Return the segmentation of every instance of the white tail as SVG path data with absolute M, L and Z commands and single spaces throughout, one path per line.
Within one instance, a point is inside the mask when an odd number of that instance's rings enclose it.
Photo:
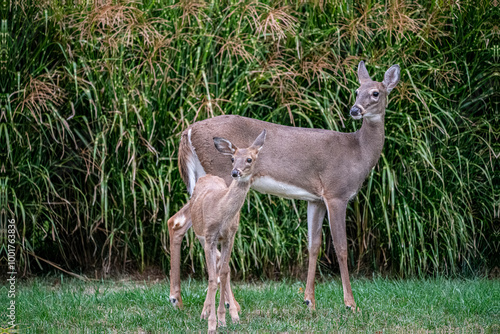
M 262 150 L 255 168 L 252 188 L 258 191 L 288 198 L 302 199 L 309 201 L 307 212 L 308 217 L 309 259 L 308 275 L 305 293 L 305 302 L 310 308 L 315 309 L 314 282 L 317 257 L 321 241 L 321 228 L 326 213 L 328 213 L 331 233 L 340 268 L 344 293 L 345 306 L 355 308 L 355 303 L 350 284 L 347 265 L 347 247 L 345 217 L 348 200 L 355 196 L 367 175 L 379 159 L 384 143 L 384 117 L 389 94 L 399 81 L 400 71 L 399 66 L 395 65 L 388 69 L 382 82 L 376 82 L 371 79 L 363 62 L 358 65 L 359 86 L 355 103 L 349 112 L 354 119 L 364 119 L 360 130 L 354 133 L 342 133 L 329 130 L 289 127 L 237 116 L 221 116 L 195 123 L 183 133 L 179 150 L 179 165 L 182 177 L 189 189 L 191 180 L 196 179 L 193 175 L 208 173 L 222 177 L 228 185 L 231 181 L 231 164 L 219 154 L 213 146 L 212 140 L 213 136 L 222 136 L 230 139 L 232 143 L 238 146 L 248 146 L 251 141 L 263 128 L 267 129 L 266 145 Z M 180 261 L 180 243 L 184 234 L 191 225 L 188 212 L 190 208 L 185 207 L 169 220 L 171 256 L 171 296 L 180 302 L 180 269 L 177 265 Z M 191 168 L 185 163 L 193 158 L 191 152 L 195 149 L 198 168 Z M 177 229 L 173 228 L 173 222 L 181 217 L 185 218 L 185 224 Z M 187 142 L 187 133 L 191 135 Z
M 215 332 L 217 325 L 217 320 L 215 312 L 215 298 L 217 287 L 217 278 L 220 277 L 220 302 L 217 315 L 220 324 L 225 326 L 225 300 L 228 295 L 229 311 L 233 322 L 239 322 L 238 307 L 230 289 L 229 262 L 235 236 L 239 223 L 240 211 L 250 187 L 251 181 L 258 158 L 259 152 L 263 146 L 266 134 L 265 129 L 250 147 L 240 149 L 224 138 L 213 138 L 217 150 L 223 154 L 231 157 L 232 169 L 230 176 L 234 179 L 228 187 L 222 178 L 210 174 L 200 178 L 197 182 L 190 200 L 190 206 L 192 225 L 196 235 L 204 247 L 209 279 L 209 286 L 201 317 L 205 319 L 208 315 L 208 332 Z M 220 271 L 217 275 L 217 244 L 221 243 L 221 249 L 219 263 Z M 227 156 L 225 159 L 230 160 Z

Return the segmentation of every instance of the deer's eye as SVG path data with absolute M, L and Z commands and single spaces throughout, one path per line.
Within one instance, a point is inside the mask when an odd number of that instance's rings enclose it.
M 248 163 L 251 163 L 252 161 L 251 157 L 250 159 L 249 157 L 247 160 Z
M 373 94 L 372 95 L 376 97 L 379 96 L 379 92 L 373 92 Z
M 234 158 L 232 156 L 231 161 L 233 164 L 234 162 Z

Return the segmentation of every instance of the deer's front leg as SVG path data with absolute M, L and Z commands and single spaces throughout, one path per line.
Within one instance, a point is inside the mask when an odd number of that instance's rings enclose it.
M 181 295 L 180 270 L 180 266 L 181 246 L 183 238 L 188 230 L 192 225 L 189 203 L 187 203 L 173 216 L 167 222 L 168 226 L 170 245 L 170 260 L 171 264 L 170 273 L 170 302 L 176 307 L 182 308 L 183 306 Z
M 230 286 L 230 276 L 229 263 L 232 250 L 234 242 L 234 234 L 228 238 L 228 240 L 223 243 L 221 249 L 221 256 L 220 260 L 221 270 L 220 274 L 221 282 L 221 288 L 220 301 L 218 315 L 220 323 L 225 325 L 225 311 L 224 304 L 226 296 L 231 296 L 233 300 L 228 300 L 229 304 L 229 311 L 233 323 L 239 323 L 238 306 L 239 306 L 235 301 Z M 226 293 L 222 292 L 226 291 Z
M 209 284 L 206 298 L 201 316 L 202 320 L 206 318 L 208 312 L 208 333 L 215 333 L 217 326 L 217 321 L 215 307 L 215 300 L 217 288 L 216 251 L 217 240 L 205 240 L 205 256 L 207 265 L 207 269 L 209 278 Z
M 308 202 L 307 214 L 308 228 L 308 248 L 309 256 L 308 271 L 306 287 L 304 298 L 304 301 L 311 310 L 315 310 L 315 277 L 317 258 L 321 244 L 322 232 L 322 226 L 326 211 L 326 205 L 322 202 Z
M 224 291 L 225 295 L 225 304 L 226 308 L 230 309 L 230 303 L 233 302 L 236 306 L 238 313 L 240 310 L 240 306 L 234 297 L 234 296 L 230 287 L 230 284 L 227 284 L 227 286 L 225 290 L 221 288 L 220 291 Z M 218 249 L 217 251 L 216 249 L 217 257 L 217 272 L 218 282 L 220 282 L 220 271 L 221 265 L 220 258 L 221 254 Z M 199 239 L 203 246 L 204 248 L 204 240 L 203 238 L 199 238 Z M 203 309 L 201 313 L 207 313 L 208 310 Z M 228 275 L 228 283 L 229 281 L 229 273 Z
M 229 270 L 227 275 L 226 294 L 225 298 L 226 302 L 226 308 L 230 309 L 230 313 L 234 323 L 234 317 L 232 312 L 231 314 L 231 303 L 233 303 L 236 311 L 236 316 L 241 309 L 241 308 L 239 304 L 236 300 L 233 293 L 231 288 L 230 277 L 230 270 Z
M 349 276 L 347 262 L 347 249 L 346 226 L 345 219 L 346 215 L 347 201 L 334 199 L 326 201 L 327 205 L 331 233 L 335 250 L 340 268 L 344 297 L 344 302 L 346 306 L 354 311 L 356 310 L 356 304 L 352 293 Z

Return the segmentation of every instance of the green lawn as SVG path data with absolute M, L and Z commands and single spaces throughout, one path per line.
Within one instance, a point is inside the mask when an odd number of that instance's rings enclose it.
M 234 283 L 234 293 L 242 308 L 240 313 L 241 323 L 233 326 L 227 314 L 228 331 L 265 331 L 278 332 L 301 331 L 329 331 L 360 332 L 436 330 L 445 332 L 486 330 L 486 332 L 499 333 L 499 299 L 500 281 L 483 279 L 465 280 L 432 279 L 428 280 L 390 280 L 377 278 L 372 280 L 356 279 L 352 281 L 354 294 L 361 311 L 354 314 L 343 307 L 342 288 L 338 279 L 317 284 L 317 311 L 311 313 L 303 303 L 302 289 L 305 283 L 288 281 L 282 282 Z M 85 282 L 64 279 L 62 283 L 39 279 L 19 284 L 17 299 L 17 320 L 27 332 L 68 331 L 85 329 L 97 332 L 165 332 L 205 331 L 208 323 L 199 319 L 205 295 L 206 282 L 190 280 L 183 282 L 183 292 L 184 310 L 175 310 L 168 302 L 169 285 L 167 281 L 151 282 L 110 281 Z

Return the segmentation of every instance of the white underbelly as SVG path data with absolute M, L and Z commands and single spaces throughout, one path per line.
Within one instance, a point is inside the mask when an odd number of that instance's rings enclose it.
M 316 201 L 321 198 L 299 187 L 285 183 L 277 181 L 272 178 L 268 176 L 263 176 L 255 179 L 252 184 L 252 189 L 265 194 L 270 194 L 291 199 L 295 199 L 311 201 Z

